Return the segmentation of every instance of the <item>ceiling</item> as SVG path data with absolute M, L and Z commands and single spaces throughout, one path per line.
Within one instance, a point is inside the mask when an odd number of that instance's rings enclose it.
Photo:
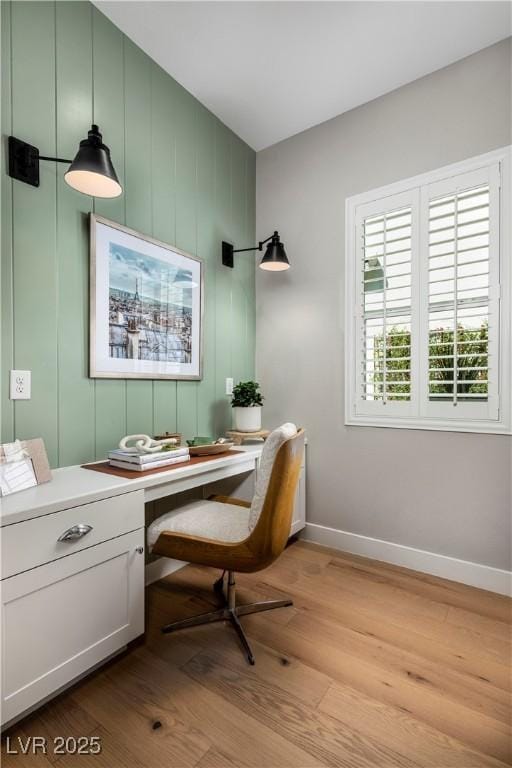
M 124 32 L 170 74 L 252 147 L 259 150 L 362 104 L 490 45 L 512 34 L 510 3 L 489 1 L 365 2 L 294 2 L 208 1 L 170 2 L 166 0 L 95 0 L 97 6 Z

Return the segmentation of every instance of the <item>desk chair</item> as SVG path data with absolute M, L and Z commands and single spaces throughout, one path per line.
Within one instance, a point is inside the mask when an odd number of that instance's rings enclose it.
M 222 568 L 224 574 L 214 583 L 214 590 L 224 598 L 224 604 L 220 609 L 169 624 L 161 629 L 166 633 L 207 623 L 228 620 L 235 629 L 250 664 L 256 663 L 239 618 L 245 615 L 292 605 L 291 599 L 271 600 L 245 605 L 236 605 L 235 572 L 254 572 L 266 568 L 281 554 L 289 537 L 294 503 L 304 447 L 304 431 L 291 424 L 285 424 L 272 432 L 265 443 L 260 462 L 254 497 L 251 503 L 229 497 L 218 496 L 189 503 L 157 518 L 148 528 L 148 547 L 155 554 L 207 566 Z M 224 577 L 227 571 L 227 596 L 224 597 Z

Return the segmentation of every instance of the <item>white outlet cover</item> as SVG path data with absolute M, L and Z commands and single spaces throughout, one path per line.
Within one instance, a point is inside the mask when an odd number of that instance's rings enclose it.
M 10 399 L 15 400 L 27 400 L 31 398 L 31 371 L 27 370 L 11 370 L 10 375 Z
M 233 378 L 226 378 L 225 383 L 225 394 L 231 396 L 233 393 Z

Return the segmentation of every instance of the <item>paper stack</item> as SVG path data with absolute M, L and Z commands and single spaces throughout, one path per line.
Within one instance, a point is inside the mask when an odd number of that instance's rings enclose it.
M 128 450 L 117 449 L 109 452 L 108 456 L 110 465 L 119 468 L 134 471 L 145 471 L 152 469 L 189 461 L 190 457 L 188 447 L 182 447 L 167 451 L 159 451 L 155 453 L 138 454 Z

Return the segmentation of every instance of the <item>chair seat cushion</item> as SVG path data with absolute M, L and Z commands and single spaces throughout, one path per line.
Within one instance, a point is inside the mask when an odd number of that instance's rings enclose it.
M 238 542 L 244 540 L 249 534 L 249 518 L 250 510 L 241 506 L 205 500 L 197 500 L 177 508 L 157 518 L 147 529 L 147 544 L 151 551 L 161 533 L 165 531 L 180 533 L 225 542 Z

